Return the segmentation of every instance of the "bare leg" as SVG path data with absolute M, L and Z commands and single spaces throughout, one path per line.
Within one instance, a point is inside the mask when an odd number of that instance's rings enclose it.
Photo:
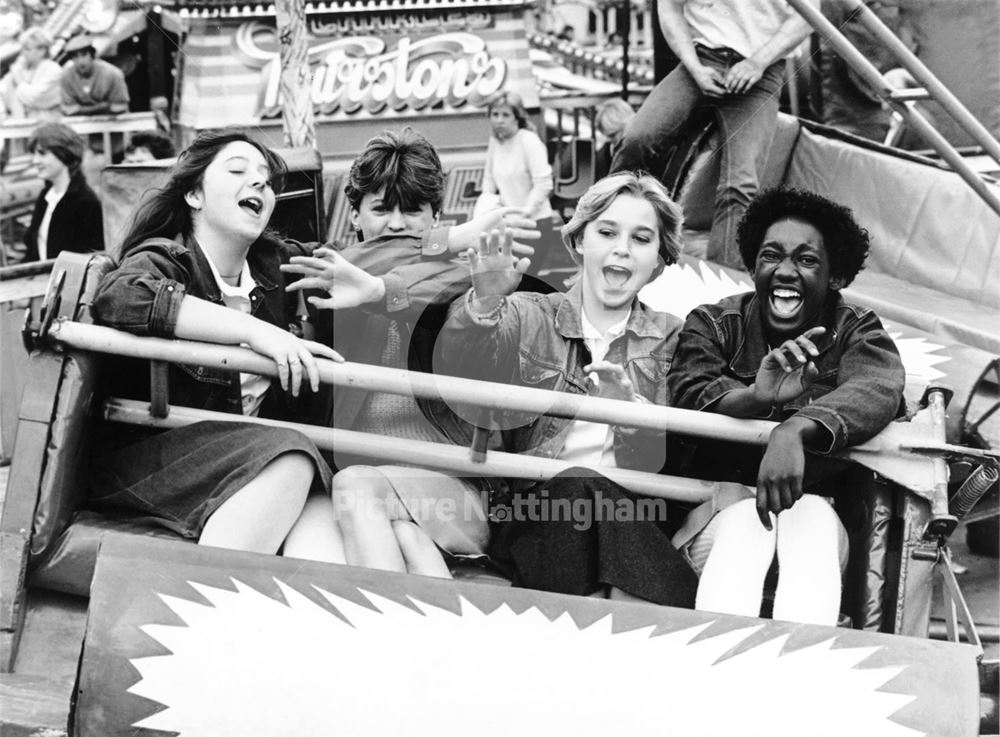
M 274 554 L 299 517 L 309 492 L 315 470 L 312 459 L 303 453 L 290 452 L 279 456 L 270 463 L 250 482 L 220 506 L 207 520 L 198 544 L 224 548 Z
M 334 477 L 332 487 L 334 511 L 343 535 L 347 564 L 377 569 L 401 572 L 406 572 L 406 565 L 392 526 L 392 521 L 399 517 L 400 504 L 391 485 L 383 475 L 370 466 L 352 466 L 337 473 Z
M 409 521 L 397 520 L 392 522 L 392 527 L 405 561 L 407 571 L 416 574 L 451 579 L 452 575 L 433 540 L 416 523 Z
M 847 537 L 833 507 L 821 497 L 806 495 L 798 500 L 792 508 L 784 511 L 778 516 L 777 533 L 777 549 L 779 564 L 779 575 L 775 596 L 773 616 L 777 619 L 832 626 L 837 624 L 841 597 L 840 547 Z
M 284 556 L 331 563 L 346 564 L 346 556 L 343 538 L 339 525 L 335 517 L 332 501 L 329 496 L 314 494 L 307 499 L 304 509 L 285 540 L 283 551 Z
M 764 579 L 775 554 L 775 532 L 765 530 L 757 516 L 754 499 L 748 499 L 724 508 L 701 534 L 714 534 L 714 541 L 699 582 L 695 609 L 755 617 L 760 613 Z

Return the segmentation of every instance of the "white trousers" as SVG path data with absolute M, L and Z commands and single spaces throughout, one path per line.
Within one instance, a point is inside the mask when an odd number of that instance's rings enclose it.
M 847 535 L 831 504 L 823 497 L 806 494 L 791 508 L 771 517 L 773 530 L 767 531 L 758 519 L 754 498 L 738 502 L 718 513 L 694 542 L 693 548 L 709 551 L 702 570 L 696 600 L 696 609 L 756 617 L 760 610 L 764 580 L 775 554 L 778 558 L 779 573 L 772 618 L 824 625 L 837 625 L 840 607 L 842 571 L 846 566 L 848 547 Z

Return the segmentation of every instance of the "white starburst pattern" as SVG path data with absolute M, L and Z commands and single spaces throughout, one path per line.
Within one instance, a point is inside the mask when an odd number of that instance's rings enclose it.
M 725 271 L 716 272 L 703 261 L 697 261 L 698 269 L 687 263 L 673 265 L 665 269 L 659 277 L 642 289 L 639 296 L 642 301 L 654 309 L 671 314 L 684 319 L 691 310 L 700 305 L 714 303 L 726 297 L 752 290 L 753 286 L 749 281 L 743 280 L 736 281 Z
M 946 375 L 934 366 L 952 359 L 948 355 L 934 355 L 936 351 L 943 350 L 944 346 L 930 342 L 921 337 L 909 338 L 903 338 L 898 330 L 894 330 L 890 324 L 884 323 L 885 328 L 894 342 L 900 354 L 907 376 L 907 385 L 918 387 L 922 389 L 931 382 Z
M 408 606 L 362 591 L 374 608 L 359 605 L 316 587 L 340 617 L 278 580 L 285 604 L 233 579 L 235 591 L 191 583 L 208 604 L 162 595 L 162 599 L 183 621 L 184 625 L 146 625 L 142 629 L 171 653 L 132 659 L 142 678 L 129 691 L 166 707 L 132 726 L 176 732 L 184 737 L 310 735 L 488 735 L 539 734 L 586 736 L 614 734 L 747 735 L 853 735 L 907 737 L 923 734 L 889 718 L 916 697 L 879 691 L 906 666 L 865 667 L 861 664 L 880 647 L 834 647 L 834 639 L 784 653 L 787 634 L 750 647 L 744 642 L 764 625 L 747 627 L 705 638 L 706 624 L 654 636 L 652 627 L 614 633 L 610 616 L 581 629 L 567 613 L 552 621 L 534 607 L 518 615 L 505 604 L 488 614 L 461 597 L 459 614 L 410 599 Z

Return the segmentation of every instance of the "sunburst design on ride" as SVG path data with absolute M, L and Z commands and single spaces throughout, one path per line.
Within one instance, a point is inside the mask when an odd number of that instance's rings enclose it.
M 663 273 L 640 292 L 640 299 L 654 309 L 685 319 L 689 312 L 699 305 L 715 303 L 726 297 L 753 290 L 753 284 L 747 279 L 743 279 L 717 267 L 713 268 L 706 261 L 694 261 L 675 265 L 665 269 Z M 907 385 L 922 390 L 928 383 L 947 375 L 935 366 L 950 360 L 949 356 L 938 353 L 946 348 L 942 345 L 928 341 L 922 337 L 902 337 L 900 330 L 883 321 L 898 349 L 907 374 Z
M 922 387 L 937 379 L 946 376 L 945 372 L 935 368 L 939 364 L 949 361 L 952 357 L 936 353 L 945 348 L 942 345 L 930 342 L 921 337 L 913 337 L 905 338 L 892 324 L 884 323 L 900 354 L 907 376 L 907 385 L 918 386 Z
M 128 690 L 164 706 L 162 710 L 132 725 L 195 737 L 213 735 L 463 735 L 559 734 L 586 735 L 670 733 L 688 735 L 853 735 L 903 737 L 924 734 L 890 719 L 916 697 L 883 690 L 906 666 L 865 667 L 864 662 L 883 648 L 835 646 L 837 636 L 795 649 L 787 647 L 788 633 L 768 639 L 759 635 L 764 625 L 741 626 L 709 637 L 711 622 L 655 634 L 652 626 L 626 631 L 610 615 L 583 627 L 567 612 L 553 620 L 533 606 L 518 614 L 505 603 L 487 612 L 460 595 L 456 612 L 406 598 L 404 605 L 360 589 L 371 605 L 357 603 L 314 586 L 308 596 L 275 578 L 284 602 L 264 594 L 233 578 L 233 590 L 189 582 L 204 601 L 159 595 L 184 624 L 141 627 L 170 653 L 131 659 L 142 679 Z
M 738 277 L 734 279 L 729 273 L 721 269 L 713 269 L 704 261 L 677 263 L 665 269 L 658 278 L 644 287 L 639 296 L 642 301 L 654 309 L 668 313 L 684 319 L 691 310 L 700 305 L 714 303 L 726 297 L 753 290 L 751 281 Z

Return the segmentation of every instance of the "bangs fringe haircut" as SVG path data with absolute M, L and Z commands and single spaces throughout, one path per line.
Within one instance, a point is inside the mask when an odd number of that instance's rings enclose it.
M 352 209 L 359 210 L 363 196 L 384 190 L 384 204 L 390 208 L 398 207 L 405 211 L 420 209 L 423 204 L 429 203 L 435 216 L 440 212 L 443 204 L 445 177 L 439 156 L 430 142 L 408 126 L 399 132 L 386 131 L 368 141 L 364 150 L 352 164 L 345 190 Z

